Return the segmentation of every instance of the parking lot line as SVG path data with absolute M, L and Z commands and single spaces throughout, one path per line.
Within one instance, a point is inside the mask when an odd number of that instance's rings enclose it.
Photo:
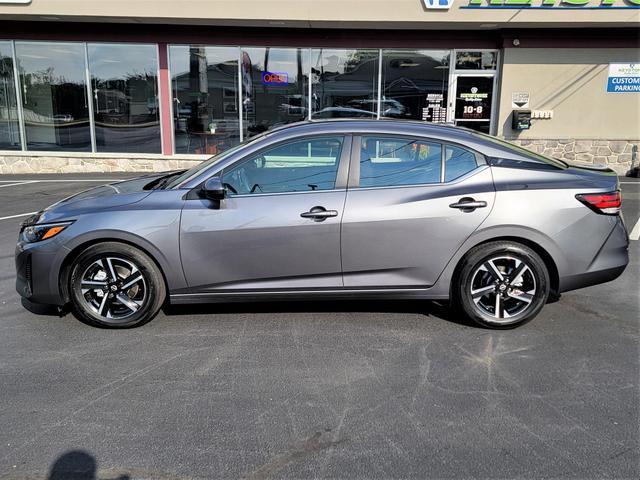
M 18 181 L 20 182 L 11 183 L 0 185 L 0 188 L 15 186 L 23 185 L 28 184 L 37 183 L 37 181 Z
M 640 218 L 639 218 L 628 237 L 632 240 L 637 241 L 640 239 Z
M 89 183 L 98 182 L 112 182 L 126 180 L 126 178 L 115 179 L 113 178 L 105 178 L 103 179 L 63 179 L 65 180 L 57 179 L 46 179 L 30 180 L 24 179 L 4 180 L 0 180 L 0 183 L 18 182 L 15 184 L 30 183 L 55 183 L 78 182 L 85 182 Z M 8 185 L 2 185 L 0 188 L 3 186 L 10 186 Z
M 22 217 L 32 215 L 38 212 L 29 212 L 27 213 L 19 214 L 2 217 L 0 217 L 0 221 L 9 219 Z

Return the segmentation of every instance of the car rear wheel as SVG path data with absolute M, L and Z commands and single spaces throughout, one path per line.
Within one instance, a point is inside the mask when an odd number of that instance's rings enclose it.
M 155 263 L 144 253 L 128 245 L 114 242 L 105 242 L 88 247 L 74 261 L 71 268 L 70 285 L 70 295 L 74 314 L 82 321 L 91 325 L 114 328 L 127 328 L 141 325 L 151 320 L 157 313 L 165 300 L 166 290 L 162 275 Z
M 524 245 L 513 242 L 492 242 L 475 247 L 469 252 L 461 264 L 454 286 L 454 302 L 468 318 L 483 326 L 491 328 L 512 328 L 523 324 L 533 319 L 540 311 L 548 299 L 550 282 L 548 271 L 544 262 L 536 252 Z

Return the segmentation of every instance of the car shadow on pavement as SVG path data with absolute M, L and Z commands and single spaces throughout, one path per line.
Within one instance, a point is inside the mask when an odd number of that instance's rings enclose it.
M 93 455 L 83 450 L 71 450 L 57 457 L 48 474 L 47 480 L 131 480 L 131 476 L 127 474 L 114 477 L 110 475 L 106 478 L 98 473 L 97 462 Z
M 443 302 L 424 300 L 334 300 L 330 301 L 303 301 L 239 302 L 199 304 L 173 305 L 166 304 L 162 309 L 163 313 L 169 317 L 176 316 L 260 313 L 322 313 L 359 312 L 380 313 L 417 314 L 432 317 L 463 326 L 477 326 L 449 306 L 447 302 Z M 35 315 L 63 317 L 70 314 L 69 307 L 58 307 L 47 305 L 34 304 L 25 299 L 21 299 L 22 306 Z
M 356 300 L 331 300 L 333 301 L 257 302 L 242 302 L 181 305 L 165 305 L 162 310 L 166 316 L 203 315 L 262 313 L 338 313 L 342 312 L 397 313 L 419 314 L 440 319 L 463 326 L 474 326 L 471 322 L 460 315 L 445 302 L 441 302 L 422 300 L 376 300 L 372 301 Z

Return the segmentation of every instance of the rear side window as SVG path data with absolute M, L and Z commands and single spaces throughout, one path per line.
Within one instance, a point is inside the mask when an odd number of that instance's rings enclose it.
M 460 177 L 473 170 L 477 167 L 477 162 L 476 155 L 472 152 L 466 149 L 457 146 L 447 145 L 445 148 L 445 181 L 448 182 Z
M 442 148 L 440 144 L 411 138 L 366 136 L 362 138 L 360 158 L 360 187 L 376 187 L 414 185 L 437 183 L 441 182 L 442 156 Z

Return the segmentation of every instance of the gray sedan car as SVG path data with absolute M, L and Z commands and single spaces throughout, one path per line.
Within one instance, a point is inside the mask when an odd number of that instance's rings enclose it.
M 95 326 L 130 327 L 148 322 L 166 302 L 176 303 L 321 299 L 419 299 L 450 300 L 452 307 L 482 326 L 500 328 L 517 326 L 535 317 L 549 299 L 563 292 L 612 280 L 622 273 L 628 262 L 628 235 L 620 214 L 621 199 L 617 175 L 603 167 L 571 165 L 537 155 L 497 139 L 468 130 L 413 122 L 353 120 L 306 122 L 272 130 L 186 171 L 153 175 L 97 187 L 61 201 L 24 222 L 16 251 L 17 291 L 30 303 L 70 306 L 78 318 Z

